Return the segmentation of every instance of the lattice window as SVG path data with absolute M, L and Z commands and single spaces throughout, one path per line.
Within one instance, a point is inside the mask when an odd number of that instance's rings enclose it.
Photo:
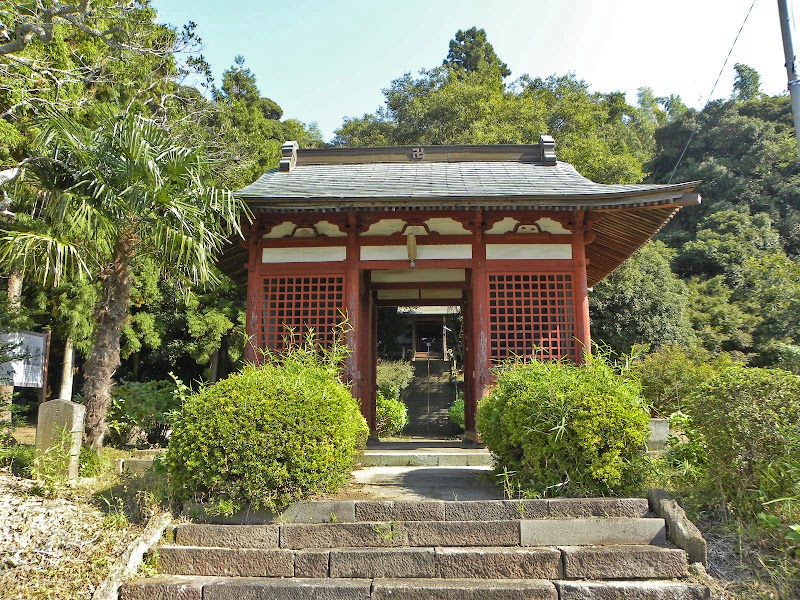
M 557 358 L 568 356 L 574 359 L 576 351 L 573 294 L 573 276 L 567 273 L 529 274 L 503 274 L 489 274 L 490 339 L 491 357 L 497 361 L 516 356 L 524 357 Z
M 335 334 L 335 328 L 343 319 L 342 314 L 345 308 L 343 298 L 344 276 L 285 276 L 267 277 L 263 279 L 264 289 L 261 312 L 260 347 L 275 349 L 285 348 L 290 328 L 296 336 L 304 336 L 312 329 L 318 341 L 324 345 L 330 344 Z

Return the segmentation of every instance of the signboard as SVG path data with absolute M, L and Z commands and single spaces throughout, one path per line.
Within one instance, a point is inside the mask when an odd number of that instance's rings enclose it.
M 7 352 L 11 355 L 20 357 L 9 362 L 0 364 L 0 385 L 12 385 L 16 387 L 22 387 L 43 388 L 45 384 L 47 344 L 48 334 L 28 331 L 20 331 L 0 334 L 0 343 L 15 346 Z

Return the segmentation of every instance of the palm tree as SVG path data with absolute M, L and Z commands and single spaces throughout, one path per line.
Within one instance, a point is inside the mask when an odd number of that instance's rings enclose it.
M 60 112 L 48 112 L 42 123 L 42 147 L 51 149 L 49 154 L 26 165 L 40 191 L 35 214 L 28 227 L 9 228 L 0 240 L 0 261 L 20 265 L 23 271 L 51 283 L 65 276 L 96 276 L 102 291 L 93 312 L 95 324 L 92 345 L 84 364 L 84 396 L 86 404 L 85 444 L 99 451 L 107 431 L 105 420 L 111 397 L 112 377 L 120 362 L 120 334 L 127 320 L 134 258 L 151 256 L 163 270 L 193 283 L 215 282 L 214 258 L 230 235 L 241 234 L 239 217 L 249 215 L 244 204 L 229 193 L 204 185 L 210 166 L 197 151 L 175 145 L 165 131 L 141 116 L 128 114 L 103 116 L 97 128 L 86 128 Z

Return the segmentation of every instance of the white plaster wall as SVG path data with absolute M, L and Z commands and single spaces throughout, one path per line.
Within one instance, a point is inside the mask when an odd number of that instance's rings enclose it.
M 262 251 L 262 263 L 268 263 L 319 262 L 340 262 L 346 260 L 346 248 L 342 246 L 335 247 L 315 247 L 293 248 L 264 248 Z
M 549 259 L 572 259 L 572 248 L 570 244 L 486 244 L 486 256 L 488 260 Z

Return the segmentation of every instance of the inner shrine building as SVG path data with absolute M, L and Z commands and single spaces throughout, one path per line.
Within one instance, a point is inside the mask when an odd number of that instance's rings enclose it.
M 477 403 L 491 384 L 493 365 L 511 357 L 563 358 L 581 362 L 591 350 L 588 290 L 610 273 L 661 228 L 683 206 L 699 204 L 694 182 L 670 185 L 608 185 L 595 183 L 580 175 L 571 165 L 557 160 L 552 137 L 544 136 L 535 145 L 476 145 L 301 149 L 292 141 L 283 146 L 280 165 L 237 193 L 253 211 L 253 221 L 245 226 L 245 242 L 225 254 L 219 267 L 247 287 L 248 359 L 256 360 L 255 347 L 281 349 L 289 327 L 300 336 L 312 328 L 321 342 L 330 342 L 345 315 L 349 323 L 347 374 L 369 425 L 375 433 L 377 310 L 380 306 L 458 306 L 463 320 L 465 418 L 467 437 L 474 439 Z

